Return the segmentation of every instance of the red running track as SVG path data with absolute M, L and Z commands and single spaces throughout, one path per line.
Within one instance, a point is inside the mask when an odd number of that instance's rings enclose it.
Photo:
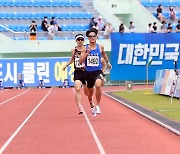
M 138 153 L 155 154 L 153 153 L 179 154 L 180 150 L 180 137 L 174 134 L 162 127 L 141 116 L 135 112 L 129 109 L 109 98 L 103 95 L 101 104 L 102 114 L 93 117 L 90 112 L 90 108 L 86 97 L 82 93 L 82 102 L 85 113 L 84 115 L 78 115 L 77 108 L 75 102 L 73 88 L 61 89 L 53 88 L 51 89 L 36 89 L 4 90 L 0 91 L 0 153 L 7 154 L 93 154 L 105 153 L 110 154 Z M 123 89 L 126 87 L 104 87 L 104 90 Z

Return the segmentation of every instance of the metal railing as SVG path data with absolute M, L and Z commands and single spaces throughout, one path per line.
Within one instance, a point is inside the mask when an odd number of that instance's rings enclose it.
M 26 31 L 21 32 L 19 31 L 14 31 L 5 26 L 0 24 L 0 27 L 4 28 L 6 30 L 3 32 L 1 32 L 5 35 L 15 40 L 23 39 L 24 40 L 29 40 L 30 38 L 30 33 L 32 32 Z M 74 39 L 75 35 L 79 33 L 83 34 L 85 36 L 86 31 L 57 31 L 59 32 L 55 32 L 54 39 L 54 40 L 69 39 Z M 36 36 L 38 40 L 48 40 L 48 32 L 42 31 L 38 31 L 37 33 L 36 31 Z M 104 31 L 100 31 L 102 32 L 99 32 L 99 36 L 100 40 L 102 38 L 103 40 L 104 36 Z M 10 34 L 6 34 L 6 32 L 10 32 Z

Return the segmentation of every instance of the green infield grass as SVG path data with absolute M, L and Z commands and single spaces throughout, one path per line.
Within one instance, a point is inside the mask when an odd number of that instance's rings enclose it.
M 153 90 L 149 89 L 151 90 L 141 90 L 123 91 L 113 92 L 113 94 L 114 94 L 130 101 L 140 105 L 147 108 L 151 110 L 159 113 L 164 116 L 174 120 L 178 122 L 180 122 L 180 100 L 179 100 L 176 98 L 173 99 L 172 104 L 171 103 L 171 99 L 169 96 L 165 96 L 153 93 Z

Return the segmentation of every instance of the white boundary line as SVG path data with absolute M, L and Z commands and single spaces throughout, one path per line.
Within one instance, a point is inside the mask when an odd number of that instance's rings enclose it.
M 31 89 L 27 89 L 27 90 L 9 99 L 1 103 L 0 104 L 1 105 L 2 105 L 8 102 L 9 101 L 10 101 L 22 95 L 30 90 Z
M 9 89 L 5 89 L 5 90 L 0 91 L 0 93 L 2 93 L 8 90 Z
M 16 130 L 5 143 L 0 149 L 0 154 L 2 154 L 2 153 L 7 147 L 15 137 L 22 128 L 27 122 L 38 108 L 40 106 L 50 93 L 52 89 L 52 87 L 45 96 L 34 109 L 24 121 Z
M 113 97 L 108 94 L 103 92 L 105 95 L 118 102 L 131 109 L 143 116 L 153 121 L 154 122 L 155 122 L 161 126 L 162 126 L 171 131 L 178 135 L 180 135 L 180 131 L 177 130 L 167 125 L 156 119 L 155 119 L 152 117 L 136 109 L 129 105 L 128 105 L 122 101 L 119 100 Z
M 82 108 L 84 117 L 85 117 L 86 121 L 91 132 L 94 139 L 101 154 L 106 154 L 106 153 L 98 137 L 97 136 L 97 135 L 88 117 L 84 109 L 83 110 L 83 106 Z M 73 89 L 74 94 L 75 92 L 74 87 Z

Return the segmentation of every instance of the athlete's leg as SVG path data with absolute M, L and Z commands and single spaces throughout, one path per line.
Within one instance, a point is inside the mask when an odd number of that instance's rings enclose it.
M 102 80 L 101 79 L 97 79 L 95 83 L 96 92 L 95 93 L 96 98 L 96 102 L 98 106 L 100 105 L 101 95 L 102 91 L 101 88 L 102 84 Z
M 88 90 L 87 85 L 84 85 L 83 83 L 84 93 L 87 97 L 88 95 Z
M 88 88 L 88 94 L 89 92 L 88 99 L 90 104 L 91 110 L 92 115 L 95 116 L 96 116 L 96 109 L 93 102 L 92 101 L 93 96 L 94 92 L 94 87 L 92 88 Z
M 94 90 L 94 88 L 87 88 L 88 90 L 88 98 L 89 102 L 93 102 L 92 101 Z
M 74 84 L 75 88 L 75 99 L 78 107 L 80 110 L 82 105 L 81 104 L 81 96 L 80 92 L 81 88 L 81 81 L 79 80 L 75 80 Z

